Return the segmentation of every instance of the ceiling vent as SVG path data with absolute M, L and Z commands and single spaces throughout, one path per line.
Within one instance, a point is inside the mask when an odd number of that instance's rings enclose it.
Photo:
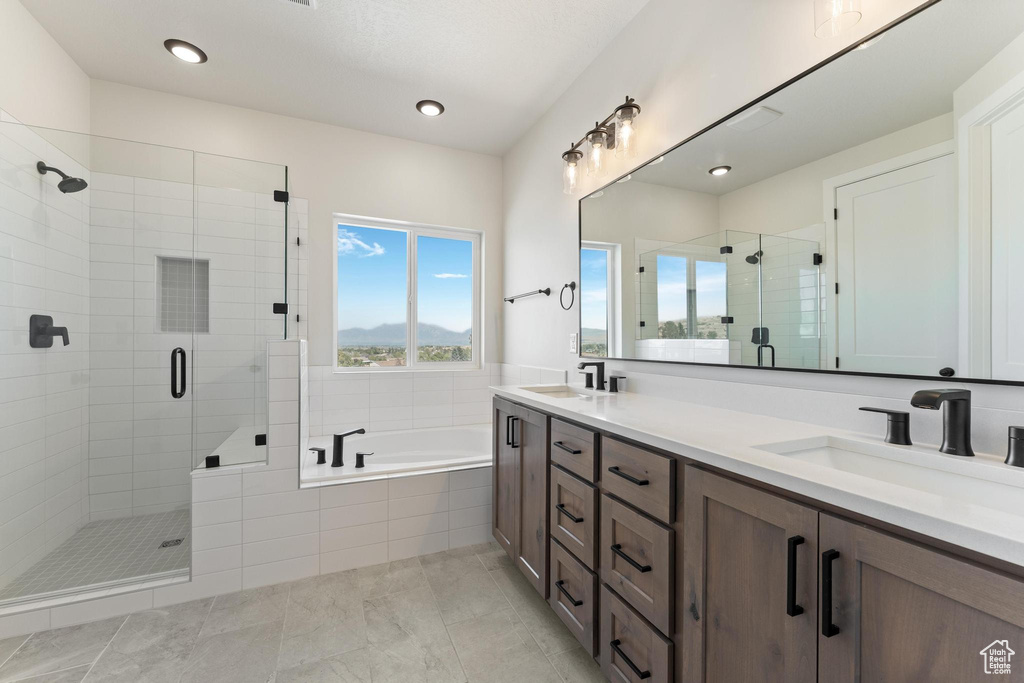
M 316 0 L 286 0 L 286 2 L 304 7 L 311 9 L 316 9 Z
M 743 132 L 749 132 L 772 122 L 782 116 L 782 113 L 767 107 L 760 106 L 741 113 L 726 123 L 729 128 Z

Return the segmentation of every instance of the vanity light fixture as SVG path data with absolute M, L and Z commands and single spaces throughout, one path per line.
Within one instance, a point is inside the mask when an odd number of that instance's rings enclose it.
M 445 110 L 444 106 L 439 102 L 432 100 L 421 100 L 416 105 L 416 109 L 422 114 L 429 117 L 435 117 L 441 115 Z
M 164 46 L 172 55 L 185 62 L 192 64 L 198 64 L 205 63 L 208 59 L 206 53 L 196 46 L 185 41 L 174 39 L 169 39 L 164 41 Z
M 723 165 L 712 168 L 708 171 L 710 175 L 717 176 L 724 176 L 732 170 L 732 166 Z
M 816 37 L 821 38 L 837 37 L 857 24 L 862 19 L 861 0 L 814 0 L 814 33 Z
M 572 144 L 568 150 L 561 155 L 563 160 L 563 191 L 567 194 L 573 194 L 579 188 L 579 164 L 585 153 L 580 149 L 586 144 L 586 155 L 587 175 L 597 177 L 603 176 L 607 173 L 609 151 L 613 151 L 617 157 L 630 158 L 637 156 L 637 135 L 636 120 L 640 112 L 640 108 L 633 99 L 627 96 L 624 103 L 616 108 L 608 117 L 599 122 L 578 141 Z

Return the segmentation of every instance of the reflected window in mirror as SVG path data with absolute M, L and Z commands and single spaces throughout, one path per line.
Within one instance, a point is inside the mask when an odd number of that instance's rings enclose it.
M 580 287 L 581 351 L 584 355 L 602 357 L 614 357 L 621 352 L 619 341 L 620 308 L 619 304 L 620 292 L 621 249 L 617 244 L 594 242 L 585 242 L 580 249 Z

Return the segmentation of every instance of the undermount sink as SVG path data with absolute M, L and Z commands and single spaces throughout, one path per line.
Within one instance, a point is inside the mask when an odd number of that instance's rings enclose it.
M 915 447 L 899 447 L 832 436 L 814 438 L 756 446 L 756 448 L 831 469 L 849 473 L 963 502 L 997 510 L 1017 516 L 1024 516 L 1024 470 L 1007 466 L 991 456 L 964 457 L 947 455 Z
M 544 395 L 551 398 L 560 398 L 564 399 L 573 398 L 583 398 L 585 395 L 578 392 L 568 385 L 547 385 L 524 387 L 520 387 L 524 390 Z

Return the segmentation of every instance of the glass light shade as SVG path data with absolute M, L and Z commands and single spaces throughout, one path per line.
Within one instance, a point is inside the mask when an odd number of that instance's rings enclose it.
M 635 158 L 637 154 L 637 120 L 639 112 L 638 108 L 632 107 L 623 107 L 618 110 L 616 118 L 615 135 L 615 156 L 619 158 Z
M 589 176 L 601 177 L 605 175 L 607 171 L 608 137 L 608 130 L 599 128 L 591 131 L 588 135 L 587 170 Z
M 862 17 L 861 6 L 861 0 L 814 0 L 815 36 L 821 38 L 837 37 L 858 23 Z
M 582 157 L 582 152 L 576 150 L 572 150 L 562 155 L 564 161 L 563 176 L 563 193 L 570 195 L 575 193 L 579 187 L 580 178 L 582 170 L 580 164 Z

